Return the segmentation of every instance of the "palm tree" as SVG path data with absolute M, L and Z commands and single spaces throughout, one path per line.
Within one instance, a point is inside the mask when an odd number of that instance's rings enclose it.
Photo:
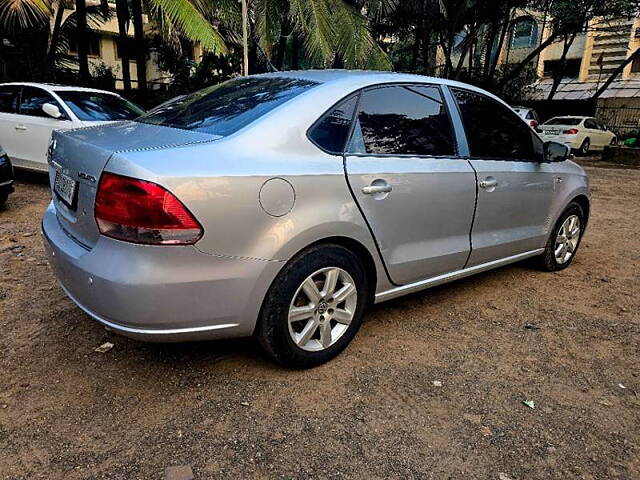
M 126 96 L 129 96 L 131 91 L 130 58 L 128 48 L 128 33 L 130 14 L 127 0 L 116 0 L 116 13 L 119 32 L 118 41 L 119 43 L 118 52 L 121 58 L 122 74 L 123 87 Z
M 76 10 L 76 21 L 77 29 L 76 33 L 79 71 L 79 83 L 83 86 L 88 86 L 91 80 L 90 76 L 88 58 L 88 53 L 87 17 L 85 0 L 75 0 Z
M 329 66 L 337 62 L 349 68 L 370 68 L 386 70 L 392 69 L 389 58 L 372 36 L 368 28 L 367 18 L 360 12 L 370 3 L 372 8 L 378 8 L 382 2 L 387 9 L 395 0 L 375 0 L 371 2 L 358 2 L 343 0 L 255 0 L 250 4 L 255 21 L 253 28 L 257 43 L 269 60 L 273 58 L 273 47 L 276 46 L 276 68 L 282 67 L 286 40 L 290 35 L 295 45 L 297 38 L 301 38 L 308 58 L 313 63 Z
M 0 31 L 14 31 L 18 29 L 25 29 L 46 24 L 51 13 L 51 6 L 49 0 L 0 0 Z

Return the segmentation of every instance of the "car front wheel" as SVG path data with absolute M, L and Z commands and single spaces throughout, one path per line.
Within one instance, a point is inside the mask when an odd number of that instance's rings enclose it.
M 274 281 L 264 302 L 256 332 L 258 340 L 266 352 L 279 363 L 296 368 L 309 368 L 325 362 L 335 357 L 346 347 L 359 329 L 368 298 L 368 284 L 364 268 L 358 257 L 349 250 L 339 245 L 325 245 L 311 248 L 302 252 L 286 265 Z
M 544 270 L 549 271 L 558 271 L 568 267 L 571 263 L 577 251 L 586 225 L 586 221 L 583 209 L 578 203 L 572 202 L 568 206 L 558 220 L 549 238 L 544 252 L 541 257 L 541 265 Z

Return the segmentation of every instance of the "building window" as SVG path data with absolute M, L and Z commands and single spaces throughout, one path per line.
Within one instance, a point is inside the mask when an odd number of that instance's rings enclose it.
M 538 29 L 537 24 L 533 18 L 529 17 L 523 17 L 516 20 L 513 28 L 512 39 L 512 48 L 529 48 L 534 47 L 537 41 L 538 33 Z
M 101 57 L 100 40 L 100 36 L 95 34 L 88 34 L 88 55 L 94 57 Z M 69 53 L 76 55 L 78 54 L 78 43 L 77 38 L 70 38 L 69 43 Z
M 581 59 L 566 59 L 564 69 L 562 73 L 562 78 L 578 78 L 580 73 Z M 556 69 L 560 67 L 560 60 L 545 60 L 544 63 L 544 77 L 552 77 Z

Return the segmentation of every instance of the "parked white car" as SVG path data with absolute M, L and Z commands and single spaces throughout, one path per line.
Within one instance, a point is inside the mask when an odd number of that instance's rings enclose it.
M 604 124 L 597 119 L 592 117 L 578 116 L 563 116 L 561 117 L 554 117 L 548 120 L 539 126 L 537 130 L 545 141 L 554 141 L 566 144 L 579 153 L 583 155 L 587 154 L 592 150 L 602 150 L 605 146 L 617 143 L 617 138 L 615 134 L 608 129 Z
M 47 172 L 46 155 L 52 130 L 65 130 L 136 118 L 144 112 L 141 108 L 114 93 L 101 90 L 48 84 L 28 83 L 0 83 L 0 141 L 15 167 Z
M 539 119 L 538 115 L 535 110 L 524 106 L 512 106 L 512 109 L 533 128 L 537 127 L 539 124 Z

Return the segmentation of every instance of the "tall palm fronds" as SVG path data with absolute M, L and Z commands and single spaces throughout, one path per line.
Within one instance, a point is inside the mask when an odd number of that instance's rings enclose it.
M 350 2 L 346 0 L 254 0 L 251 4 L 252 16 L 254 20 L 254 35 L 260 48 L 270 60 L 274 47 L 281 37 L 293 34 L 301 36 L 308 59 L 316 64 L 331 65 L 338 57 L 348 68 L 372 68 L 386 70 L 391 70 L 391 61 L 373 38 L 368 28 L 367 18 L 361 13 L 362 7 L 358 2 Z M 386 8 L 395 4 L 396 0 L 378 0 L 375 7 Z
M 207 16 L 210 8 L 205 0 L 148 0 L 148 10 L 156 21 L 161 35 L 171 41 L 176 42 L 178 33 L 193 42 L 199 42 L 202 47 L 215 54 L 226 54 L 228 50 L 224 39 L 216 27 Z
M 23 29 L 46 24 L 48 21 L 51 10 L 51 6 L 49 0 L 0 0 L 0 31 L 14 31 L 18 29 Z

